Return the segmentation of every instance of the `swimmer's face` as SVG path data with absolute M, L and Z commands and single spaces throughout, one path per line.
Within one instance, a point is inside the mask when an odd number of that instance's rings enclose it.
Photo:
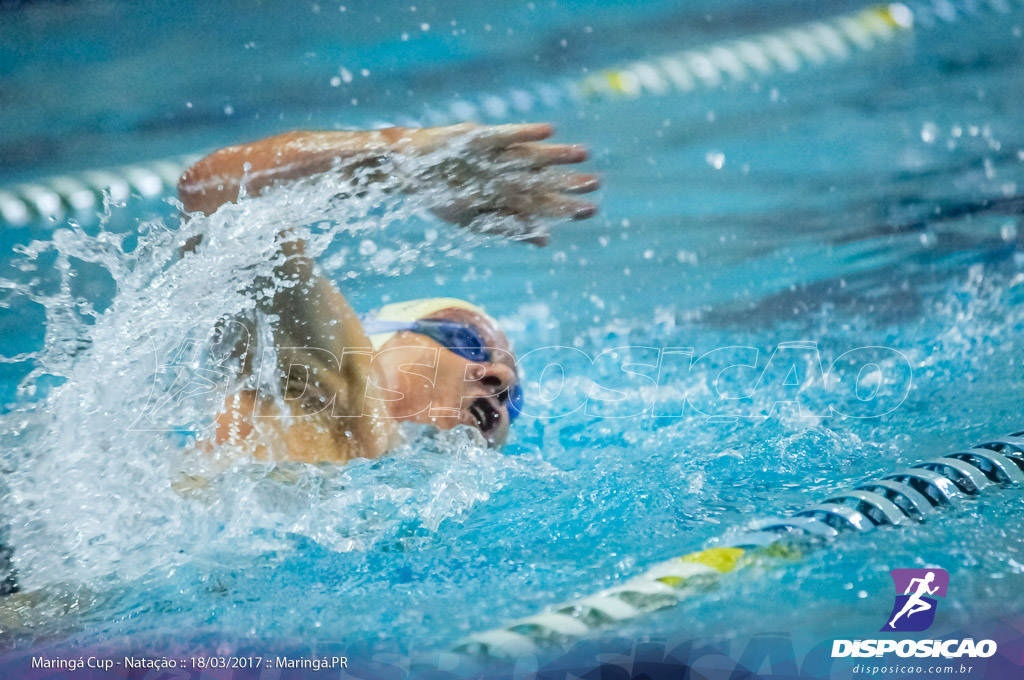
M 491 446 L 500 446 L 507 437 L 509 425 L 509 390 L 519 384 L 514 358 L 505 334 L 487 318 L 473 311 L 459 308 L 449 308 L 431 315 L 425 319 L 455 322 L 472 328 L 483 340 L 487 360 L 474 361 L 444 347 L 437 341 L 419 333 L 404 331 L 396 333 L 378 351 L 375 362 L 382 370 L 386 385 L 393 393 L 389 411 L 398 419 L 434 425 L 442 429 L 449 429 L 461 424 L 473 427 L 480 431 Z

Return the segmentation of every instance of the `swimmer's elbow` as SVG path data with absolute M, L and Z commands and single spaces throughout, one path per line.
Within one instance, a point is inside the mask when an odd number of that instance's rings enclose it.
M 182 205 L 184 211 L 189 214 L 194 213 L 211 214 L 222 204 L 226 202 L 223 180 L 219 185 L 200 166 L 202 160 L 185 171 L 179 179 L 177 189 L 178 198 Z
M 177 188 L 177 195 L 186 213 L 201 212 L 198 199 L 198 193 L 196 189 L 193 168 L 189 167 L 181 176 L 178 181 Z

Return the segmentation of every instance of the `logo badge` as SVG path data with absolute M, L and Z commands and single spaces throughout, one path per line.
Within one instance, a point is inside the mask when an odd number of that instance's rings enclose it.
M 893 607 L 886 624 L 880 631 L 917 632 L 929 629 L 934 620 L 937 603 L 936 597 L 945 597 L 949 580 L 948 572 L 940 568 L 926 569 L 895 569 L 890 572 L 897 593 Z

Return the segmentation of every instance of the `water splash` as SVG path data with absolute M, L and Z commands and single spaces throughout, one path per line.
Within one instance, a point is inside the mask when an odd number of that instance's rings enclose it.
M 224 346 L 224 320 L 255 317 L 257 333 L 266 333 L 270 322 L 257 310 L 257 299 L 288 283 L 275 280 L 283 228 L 306 242 L 309 256 L 321 258 L 336 242 L 373 244 L 357 257 L 336 250 L 326 263 L 339 280 L 366 274 L 389 277 L 459 251 L 447 244 L 422 248 L 403 233 L 403 226 L 423 219 L 433 209 L 481 188 L 464 183 L 456 188 L 435 180 L 461 151 L 449 149 L 397 168 L 386 166 L 354 174 L 330 173 L 221 207 L 213 216 L 191 215 L 178 224 L 153 221 L 140 224 L 134 235 L 70 225 L 19 250 L 25 280 L 4 281 L 5 305 L 34 304 L 45 311 L 46 326 L 41 348 L 8 359 L 32 365 L 19 387 L 19 399 L 0 420 L 10 474 L 5 477 L 7 508 L 13 521 L 9 534 L 21 586 L 28 591 L 72 583 L 105 589 L 216 554 L 255 555 L 286 548 L 280 537 L 296 533 L 330 551 L 367 550 L 416 526 L 428 533 L 497 489 L 523 464 L 484 450 L 467 432 L 457 431 L 402 451 L 386 462 L 359 461 L 343 470 L 248 463 L 210 467 L 194 449 L 195 441 L 210 436 L 214 416 L 228 391 L 238 386 L 238 362 Z M 479 232 L 516 228 L 506 217 L 490 216 L 473 224 Z M 430 184 L 431 189 L 410 196 L 402 176 Z M 181 257 L 179 247 L 201 235 L 201 246 Z M 466 237 L 462 243 L 476 244 L 484 237 Z

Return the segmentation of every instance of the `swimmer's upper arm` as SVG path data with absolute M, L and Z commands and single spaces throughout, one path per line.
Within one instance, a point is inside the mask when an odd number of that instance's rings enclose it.
M 335 285 L 316 270 L 316 265 L 304 252 L 304 244 L 298 240 L 286 241 L 281 245 L 286 258 L 276 271 L 278 277 L 273 297 L 261 305 L 276 317 L 274 328 L 279 367 L 289 384 L 289 396 L 297 401 L 306 413 L 318 413 L 344 446 L 357 449 L 351 455 L 374 457 L 387 450 L 393 432 L 382 402 L 372 399 L 374 387 L 372 371 L 373 348 L 363 329 L 358 315 Z
M 283 414 L 277 404 L 249 389 L 228 397 L 224 410 L 217 418 L 216 444 L 241 443 L 252 437 L 254 416 L 261 420 L 261 428 L 281 445 L 289 458 L 306 462 L 343 462 L 355 457 L 379 457 L 390 448 L 395 429 L 381 401 L 373 399 L 376 393 L 372 373 L 372 347 L 354 310 L 336 287 L 316 270 L 316 264 L 302 252 L 302 242 L 292 241 L 282 245 L 287 258 L 276 270 L 276 281 L 267 282 L 274 287 L 274 295 L 260 298 L 259 309 L 271 316 L 278 373 L 283 382 L 283 392 L 290 411 Z M 255 440 L 248 441 L 256 458 L 266 458 L 266 447 Z

